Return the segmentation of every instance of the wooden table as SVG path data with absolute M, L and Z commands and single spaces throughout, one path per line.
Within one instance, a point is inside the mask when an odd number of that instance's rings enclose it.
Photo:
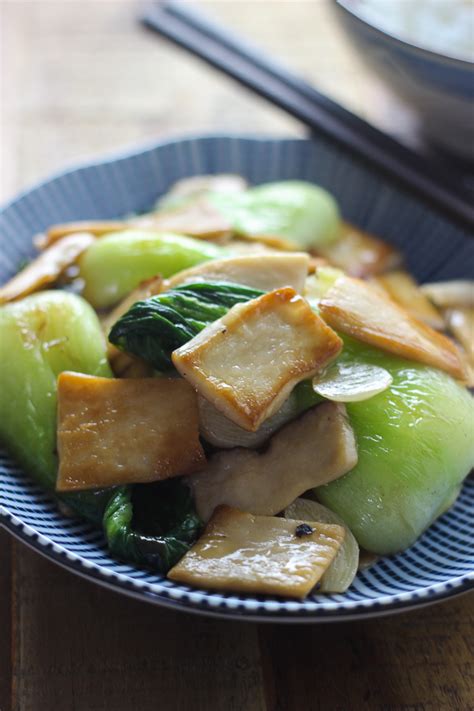
M 434 607 L 374 621 L 299 627 L 228 622 L 169 612 L 110 593 L 52 565 L 0 531 L 0 711 L 125 711 L 332 710 L 360 709 L 427 711 L 474 709 L 474 596 L 466 596 Z M 303 135 L 300 124 L 140 28 L 135 20 L 140 4 L 126 0 L 64 0 L 48 1 L 0 0 L 1 54 L 2 67 L 1 110 L 2 149 L 0 199 L 6 199 L 38 177 L 88 155 L 186 131 L 249 131 Z M 346 44 L 325 0 L 301 2 L 241 2 L 230 0 L 206 4 L 206 8 L 280 56 L 319 85 L 321 89 L 394 134 L 413 135 L 414 117 L 377 79 L 369 75 Z

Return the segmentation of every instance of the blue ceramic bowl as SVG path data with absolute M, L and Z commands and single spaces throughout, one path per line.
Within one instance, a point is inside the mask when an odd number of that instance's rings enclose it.
M 179 178 L 202 173 L 233 172 L 242 174 L 253 183 L 296 178 L 317 182 L 335 194 L 347 219 L 379 235 L 404 250 L 409 267 L 420 280 L 465 277 L 474 263 L 474 240 L 435 211 L 404 192 L 390 181 L 322 139 L 290 140 L 220 136 L 172 141 L 70 170 L 31 189 L 6 206 L 0 216 L 0 283 L 14 273 L 23 259 L 33 255 L 32 236 L 52 223 L 92 218 L 110 218 L 150 208 L 157 197 Z M 432 526 L 407 552 L 381 560 L 368 571 L 362 572 L 344 595 L 313 595 L 304 601 L 217 593 L 181 586 L 143 569 L 115 561 L 108 555 L 101 532 L 77 519 L 66 518 L 59 513 L 52 498 L 39 488 L 3 451 L 0 457 L 0 523 L 31 547 L 70 570 L 117 591 L 172 608 L 222 616 L 275 621 L 314 621 L 351 618 L 382 614 L 427 603 L 460 593 L 474 586 L 474 480 L 468 480 L 455 506 Z
M 419 115 L 421 128 L 428 138 L 440 146 L 465 158 L 474 159 L 474 63 L 424 49 L 369 23 L 359 14 L 357 0 L 335 0 L 334 4 L 337 16 L 352 42 L 370 68 L 387 82 L 396 93 Z

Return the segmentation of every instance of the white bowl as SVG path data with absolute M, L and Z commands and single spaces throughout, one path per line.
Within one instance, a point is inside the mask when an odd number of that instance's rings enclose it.
M 358 14 L 358 5 L 352 0 L 335 0 L 336 13 L 344 29 L 368 66 L 387 82 L 402 99 L 413 108 L 420 118 L 421 128 L 428 138 L 440 146 L 465 158 L 474 159 L 474 63 L 422 48 L 375 26 Z

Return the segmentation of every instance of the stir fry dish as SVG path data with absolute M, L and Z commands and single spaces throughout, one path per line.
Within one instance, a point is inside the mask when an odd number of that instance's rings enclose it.
M 0 289 L 0 393 L 0 440 L 33 479 L 52 493 L 63 516 L 81 516 L 102 529 L 111 555 L 123 561 L 146 567 L 179 583 L 214 590 L 295 597 L 346 591 L 365 562 L 405 550 L 454 503 L 474 462 L 474 403 L 469 389 L 474 383 L 474 282 L 457 281 L 419 285 L 404 267 L 402 255 L 389 244 L 342 220 L 335 198 L 321 187 L 296 180 L 250 187 L 239 175 L 199 176 L 180 181 L 148 213 L 119 219 L 54 225 L 33 240 L 39 254 Z

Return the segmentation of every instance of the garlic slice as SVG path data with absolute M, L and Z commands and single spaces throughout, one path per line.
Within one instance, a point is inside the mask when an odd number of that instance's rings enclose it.
M 437 306 L 441 308 L 458 307 L 474 307 L 474 280 L 452 280 L 452 281 L 429 283 L 425 284 L 420 287 L 423 293 Z
M 337 402 L 357 402 L 369 399 L 382 392 L 391 386 L 393 379 L 388 371 L 381 367 L 363 363 L 353 363 L 347 364 L 336 362 L 324 373 L 314 376 L 312 383 L 316 393 L 329 400 Z
M 357 573 L 359 564 L 359 546 L 353 534 L 341 518 L 330 510 L 314 500 L 303 498 L 298 498 L 284 510 L 285 519 L 298 519 L 330 524 L 336 524 L 345 528 L 345 538 L 335 558 L 320 580 L 319 592 L 338 593 L 343 593 L 349 588 Z

